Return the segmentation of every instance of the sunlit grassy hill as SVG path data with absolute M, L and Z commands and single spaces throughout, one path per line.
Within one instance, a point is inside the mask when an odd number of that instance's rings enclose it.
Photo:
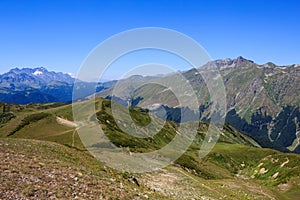
M 256 142 L 244 134 L 239 132 L 231 126 L 226 124 L 223 129 L 218 142 L 209 154 L 201 160 L 198 153 L 208 128 L 209 123 L 199 123 L 197 133 L 194 141 L 185 153 L 171 165 L 158 171 L 141 174 L 131 174 L 114 170 L 92 157 L 83 145 L 76 130 L 77 126 L 73 121 L 72 105 L 51 103 L 47 104 L 13 105 L 1 104 L 0 136 L 2 137 L 0 144 L 1 154 L 1 176 L 0 187 L 2 198 L 14 197 L 19 198 L 48 198 L 52 197 L 63 198 L 78 198 L 92 199 L 96 197 L 130 199 L 160 199 L 164 198 L 179 199 L 271 199 L 294 199 L 300 196 L 300 155 L 283 153 L 270 149 L 258 147 Z M 107 137 L 117 146 L 132 152 L 149 152 L 161 148 L 167 144 L 175 137 L 178 125 L 174 122 L 166 122 L 161 130 L 154 137 L 142 138 L 137 138 L 123 132 L 112 117 L 111 101 L 98 98 L 95 103 L 97 118 Z M 134 122 L 142 126 L 149 124 L 150 120 L 148 111 L 137 107 L 131 107 L 130 115 Z M 127 109 L 119 105 L 118 109 L 121 114 Z M 138 181 L 139 186 L 133 181 L 132 176 Z

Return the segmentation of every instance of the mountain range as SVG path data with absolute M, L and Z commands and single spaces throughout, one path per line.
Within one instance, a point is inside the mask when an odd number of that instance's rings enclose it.
M 26 99 L 26 103 L 20 104 L 0 103 L 0 189 L 0 199 L 68 199 L 72 198 L 91 199 L 99 198 L 110 199 L 117 196 L 122 199 L 274 199 L 298 199 L 300 182 L 299 153 L 299 125 L 298 76 L 299 65 L 277 66 L 273 64 L 258 65 L 248 59 L 240 58 L 213 61 L 198 69 L 194 69 L 181 73 L 188 79 L 199 99 L 200 123 L 192 118 L 182 118 L 182 112 L 189 115 L 194 112 L 193 108 L 182 106 L 176 99 L 176 95 L 166 88 L 151 82 L 170 81 L 180 86 L 173 74 L 157 77 L 132 76 L 127 79 L 102 83 L 89 83 L 78 81 L 74 84 L 75 79 L 67 74 L 51 72 L 53 78 L 49 75 L 42 77 L 49 72 L 42 68 L 28 69 L 15 69 L 1 76 L 1 94 L 13 102 Z M 151 172 L 139 174 L 116 170 L 108 166 L 105 159 L 100 162 L 91 155 L 90 151 L 99 147 L 106 149 L 104 158 L 111 160 L 117 159 L 110 152 L 111 144 L 106 141 L 90 140 L 89 145 L 83 145 L 79 129 L 90 126 L 88 122 L 78 123 L 74 120 L 72 103 L 31 103 L 44 101 L 51 102 L 72 100 L 72 90 L 84 92 L 78 94 L 78 100 L 93 99 L 89 101 L 73 103 L 81 107 L 81 115 L 90 115 L 85 103 L 95 105 L 95 113 L 93 117 L 113 144 L 122 149 L 129 158 L 135 153 L 144 153 L 151 152 L 164 148 L 179 134 L 190 134 L 190 128 L 178 133 L 182 119 L 184 125 L 198 125 L 197 133 L 191 145 L 180 157 L 165 168 Z M 212 113 L 212 103 L 204 81 L 198 71 L 214 70 L 212 66 L 217 66 L 223 78 L 227 95 L 227 109 L 226 122 L 220 132 L 220 136 L 214 148 L 203 158 L 199 158 L 199 153 L 206 138 Z M 123 131 L 125 126 L 133 120 L 136 125 L 145 126 L 151 122 L 152 113 L 167 120 L 159 132 L 151 137 L 136 137 Z M 129 111 L 130 117 L 116 120 L 113 115 L 111 99 L 117 102 L 115 109 L 123 116 Z M 116 93 L 112 91 L 120 85 L 122 93 Z M 181 93 L 179 97 L 190 98 L 189 93 Z M 98 95 L 106 98 L 94 97 L 95 87 Z M 149 132 L 139 131 L 142 136 Z M 288 152 L 295 153 L 283 153 L 272 149 Z M 164 121 L 156 117 L 160 123 Z M 44 99 L 47 94 L 50 99 Z M 139 167 L 141 162 L 135 162 Z M 84 132 L 84 137 L 89 132 Z
M 213 113 L 211 113 L 211 106 L 210 95 L 204 80 L 200 72 L 212 70 L 217 67 L 223 79 L 226 91 L 227 109 L 227 115 L 225 121 L 240 131 L 243 132 L 252 138 L 261 146 L 276 149 L 285 152 L 293 152 L 300 153 L 300 110 L 299 106 L 300 102 L 300 65 L 297 64 L 285 66 L 278 66 L 270 62 L 260 65 L 252 61 L 241 57 L 234 59 L 228 59 L 212 61 L 196 69 L 189 70 L 181 73 L 192 86 L 199 100 L 201 121 L 209 121 Z M 167 119 L 178 123 L 181 119 L 180 106 L 174 95 L 171 91 L 158 85 L 146 84 L 154 80 L 159 80 L 176 81 L 175 75 L 171 74 L 163 77 L 155 77 L 133 76 L 123 80 L 103 83 L 97 83 L 77 82 L 76 87 L 79 95 L 77 99 L 85 99 L 96 91 L 96 96 L 112 99 L 125 106 L 136 106 L 150 109 L 155 107 L 156 114 L 160 114 L 161 108 L 166 109 Z M 24 104 L 34 102 L 71 102 L 75 79 L 68 74 L 47 71 L 45 68 L 36 68 L 32 69 L 28 68 L 20 69 L 16 68 L 0 76 L 0 101 L 11 103 L 19 103 Z M 113 96 L 112 93 L 116 82 L 122 89 L 122 94 L 118 96 Z M 132 93 L 132 86 L 138 83 L 144 85 L 138 88 Z M 183 98 L 189 98 L 189 94 L 181 94 Z M 185 108 L 186 112 L 189 112 L 189 108 Z
M 201 121 L 209 121 L 213 113 L 211 113 L 211 107 L 210 94 L 201 73 L 206 71 L 213 70 L 217 67 L 223 79 L 226 91 L 227 109 L 227 115 L 225 121 L 254 139 L 263 147 L 267 147 L 286 152 L 295 152 L 300 153 L 300 111 L 299 107 L 300 101 L 300 65 L 296 64 L 287 66 L 278 66 L 270 62 L 260 65 L 253 62 L 242 57 L 238 58 L 212 61 L 197 69 L 192 69 L 182 73 L 192 86 L 199 100 L 200 107 Z M 172 91 L 158 85 L 146 83 L 153 82 L 153 79 L 143 81 L 140 76 L 138 79 L 139 84 L 143 86 L 135 90 L 134 94 L 130 93 L 132 89 L 133 83 L 137 82 L 132 79 L 122 80 L 121 88 L 122 94 L 113 98 L 122 104 L 126 106 L 130 100 L 132 105 L 148 108 L 159 105 L 167 110 L 167 118 L 176 121 L 180 121 L 179 105 Z M 97 93 L 98 96 L 111 98 L 113 87 Z M 157 80 L 162 79 L 167 82 L 177 80 L 174 74 L 162 78 L 158 77 Z M 190 98 L 189 94 L 182 93 L 182 98 Z M 180 86 L 180 82 L 172 84 Z M 210 77 L 212 79 L 217 77 Z
M 10 103 L 24 104 L 33 103 L 58 102 L 72 102 L 72 95 L 74 87 L 74 83 L 76 79 L 70 74 L 59 72 L 48 71 L 45 67 L 39 67 L 37 68 L 21 68 L 23 69 L 16 68 L 12 69 L 8 72 L 0 75 L 0 101 Z M 109 86 L 109 83 L 105 84 L 98 84 L 96 88 L 93 83 L 78 81 L 75 89 L 79 95 L 74 100 L 82 98 L 95 92 L 95 91 L 99 91 Z

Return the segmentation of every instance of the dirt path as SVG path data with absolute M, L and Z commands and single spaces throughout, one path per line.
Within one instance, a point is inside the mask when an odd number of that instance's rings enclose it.
M 75 123 L 71 121 L 64 119 L 60 117 L 56 117 L 56 121 L 60 124 L 70 127 L 74 127 L 75 128 L 79 126 Z

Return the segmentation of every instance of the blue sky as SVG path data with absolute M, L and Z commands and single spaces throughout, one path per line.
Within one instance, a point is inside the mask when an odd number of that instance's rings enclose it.
M 0 73 L 6 72 L 13 67 L 34 67 L 43 66 L 51 70 L 76 73 L 84 59 L 95 46 L 109 37 L 120 32 L 130 29 L 149 26 L 169 28 L 183 33 L 193 38 L 206 49 L 213 59 L 226 58 L 234 58 L 240 55 L 261 64 L 270 61 L 280 65 L 300 63 L 300 11 L 300 3 L 296 1 L 273 1 L 269 0 L 261 1 L 227 1 L 203 0 L 193 1 L 189 0 L 181 1 L 154 0 L 150 1 L 91 1 L 62 0 L 44 1 L 26 1 L 0 0 Z M 119 75 L 116 68 L 108 78 L 115 78 Z

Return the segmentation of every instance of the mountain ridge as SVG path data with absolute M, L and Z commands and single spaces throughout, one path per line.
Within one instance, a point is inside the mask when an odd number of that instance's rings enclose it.
M 96 91 L 99 91 L 107 87 L 105 85 L 99 83 L 95 89 L 94 83 L 85 82 L 78 80 L 67 73 L 60 72 L 50 71 L 43 67 L 37 67 L 35 68 L 14 68 L 10 70 L 10 71 L 0 75 L 0 101 L 8 103 L 26 104 L 31 103 L 61 102 L 72 102 L 73 98 L 76 100 L 80 99 L 92 94 Z M 77 81 L 77 87 L 74 89 L 77 90 L 79 95 L 75 97 L 72 96 L 75 81 Z
M 9 199 L 61 198 L 65 199 L 76 198 L 90 199 L 98 198 L 109 199 L 117 197 L 124 199 L 190 199 L 195 198 L 216 199 L 296 199 L 299 195 L 300 176 L 299 165 L 299 155 L 281 152 L 266 148 L 258 148 L 249 137 L 239 132 L 230 125 L 225 125 L 219 141 L 208 155 L 200 160 L 198 153 L 200 149 L 208 127 L 208 123 L 200 123 L 195 140 L 187 151 L 177 160 L 161 170 L 140 174 L 118 171 L 106 165 L 92 156 L 83 145 L 75 127 L 60 123 L 56 118 L 60 117 L 73 122 L 72 105 L 52 103 L 44 104 L 17 105 L 13 104 L 6 105 L 0 103 L 0 112 L 11 113 L 15 117 L 3 116 L 7 120 L 0 120 L 0 155 L 1 159 L 0 172 L 0 185 L 1 189 L 0 198 Z M 176 133 L 176 126 L 174 122 L 167 121 L 165 126 L 155 137 L 131 139 L 130 135 L 122 131 L 116 124 L 111 113 L 111 100 L 97 98 L 91 103 L 96 103 L 96 117 L 106 136 L 110 138 L 113 143 L 127 152 L 147 152 L 164 147 L 166 142 L 169 142 Z M 132 107 L 130 112 L 136 123 L 141 124 L 148 121 L 148 116 L 142 108 Z M 126 112 L 126 108 L 119 106 L 121 112 Z M 90 112 L 83 108 L 82 113 Z M 113 160 L 117 157 L 108 157 Z M 103 148 L 109 147 L 102 144 Z
M 27 68 L 14 68 L 7 72 L 1 75 L 0 76 L 0 87 L 6 87 L 12 85 L 10 84 L 18 85 L 14 87 L 17 87 L 19 84 L 22 88 L 22 85 L 29 87 L 29 83 L 31 87 L 37 87 L 37 88 L 42 84 L 46 84 L 55 81 L 66 82 L 64 83 L 72 84 L 75 80 L 75 78 L 72 78 L 69 74 L 60 72 L 48 71 L 46 68 L 42 67 L 29 68 L 25 67 Z
M 284 66 L 278 66 L 270 62 L 261 65 L 240 56 L 235 59 L 221 59 L 209 62 L 203 66 L 196 69 L 191 69 L 181 73 L 190 83 L 199 99 L 200 110 L 203 121 L 209 120 L 211 115 L 210 111 L 211 107 L 210 96 L 205 83 L 201 74 L 204 70 L 213 70 L 212 67 L 217 66 L 223 79 L 227 96 L 227 108 L 228 114 L 226 121 L 242 132 L 244 132 L 254 139 L 262 146 L 272 148 L 283 151 L 300 153 L 299 139 L 300 112 L 298 112 L 300 105 L 300 64 L 295 64 Z M 99 96 L 112 99 L 125 106 L 130 103 L 136 106 L 147 108 L 156 107 L 160 105 L 163 109 L 168 108 L 168 119 L 176 120 L 180 118 L 177 111 L 180 106 L 172 93 L 165 88 L 155 85 L 148 86 L 146 83 L 158 79 L 158 80 L 177 81 L 172 77 L 175 75 L 171 74 L 163 77 L 152 77 L 134 76 L 118 81 L 112 81 L 105 83 L 89 83 L 81 82 L 78 88 L 81 92 L 77 99 L 82 99 L 96 92 L 96 96 Z M 12 102 L 18 99 L 25 102 L 13 102 L 16 103 L 28 103 L 35 99 L 35 102 L 72 102 L 73 85 L 66 82 L 51 82 L 37 89 L 30 89 L 18 91 L 5 88 L 1 88 L 0 93 L 0 101 Z M 42 74 L 45 68 L 26 69 L 28 77 L 33 78 Z M 122 92 L 122 96 L 111 97 L 114 86 L 121 82 Z M 131 91 L 133 85 L 139 83 L 145 86 L 136 89 L 133 94 Z M 21 69 L 13 69 L 19 74 Z M 180 93 L 185 99 L 190 97 Z M 2 84 L 3 75 L 1 74 L 0 78 Z
M 298 64 L 294 64 L 287 66 L 278 66 L 270 62 L 260 65 L 241 57 L 234 59 L 217 60 L 210 62 L 201 67 L 182 72 L 182 74 L 189 82 L 198 97 L 202 120 L 208 120 L 213 113 L 210 113 L 211 108 L 210 95 L 201 73 L 210 70 L 214 70 L 217 66 L 224 82 L 226 92 L 227 108 L 229 115 L 226 119 L 229 123 L 239 130 L 246 133 L 253 138 L 264 147 L 268 147 L 283 151 L 291 151 L 300 153 L 299 143 L 297 141 L 299 137 L 297 129 L 300 125 L 300 117 L 298 112 L 300 104 L 300 69 Z M 177 109 L 184 106 L 179 104 L 172 92 L 163 87 L 151 84 L 147 84 L 147 81 L 142 82 L 143 86 L 135 90 L 132 96 L 128 95 L 132 87 L 132 81 L 125 80 L 122 80 L 122 93 L 114 98 L 126 106 L 131 101 L 137 106 L 148 108 L 159 105 L 164 108 L 168 108 L 169 119 L 180 119 Z M 113 88 L 107 88 L 96 95 L 111 98 Z M 166 81 L 176 81 L 173 75 L 162 78 Z M 183 98 L 190 98 L 184 94 L 179 94 Z M 176 82 L 172 85 L 182 85 Z M 294 120 L 289 119 L 290 115 Z M 284 128 L 289 126 L 289 130 Z M 293 112 L 288 110 L 294 110 Z

